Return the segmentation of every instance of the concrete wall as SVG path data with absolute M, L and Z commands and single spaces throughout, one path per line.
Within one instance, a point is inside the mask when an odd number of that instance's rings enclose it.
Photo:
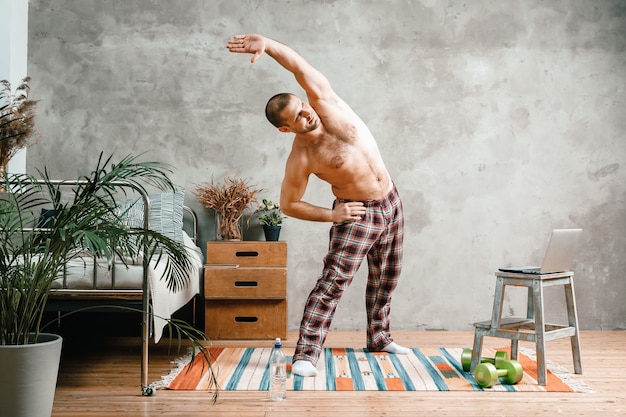
M 540 263 L 551 228 L 581 226 L 586 232 L 575 265 L 580 322 L 583 329 L 626 329 L 626 215 L 625 211 L 626 159 L 626 6 L 622 0 L 475 0 L 470 2 L 425 0 L 271 1 L 30 0 L 29 71 L 33 97 L 41 100 L 38 121 L 45 140 L 29 150 L 28 169 L 46 165 L 60 177 L 72 177 L 92 168 L 100 151 L 120 156 L 148 151 L 146 157 L 175 165 L 175 181 L 189 189 L 185 202 L 202 212 L 192 192 L 196 184 L 235 174 L 268 190 L 260 197 L 277 199 L 292 136 L 278 133 L 263 117 L 264 102 L 276 92 L 287 91 L 303 94 L 291 76 L 265 55 L 252 66 L 248 56 L 229 54 L 224 45 L 233 34 L 258 32 L 290 44 L 329 77 L 336 90 L 370 126 L 403 197 L 406 210 L 406 251 L 403 276 L 392 305 L 392 328 L 470 330 L 472 322 L 490 317 L 495 270 L 503 265 Z M 320 271 L 329 225 L 287 219 L 281 237 L 289 242 L 289 328 L 298 327 L 305 299 Z M 364 329 L 365 264 L 339 306 L 332 329 Z M 328 186 L 312 177 L 306 197 L 312 203 L 329 206 L 333 200 Z M 512 290 L 506 314 L 523 314 L 523 296 Z M 548 317 L 562 318 L 562 292 L 549 292 L 555 303 L 548 308 Z M 215 236 L 211 217 L 201 212 L 203 242 Z M 246 239 L 262 239 L 257 226 L 246 232 Z

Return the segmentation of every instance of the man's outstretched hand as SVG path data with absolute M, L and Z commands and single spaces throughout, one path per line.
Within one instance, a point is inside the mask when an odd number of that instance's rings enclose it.
M 236 35 L 230 40 L 228 42 L 226 46 L 229 51 L 235 53 L 252 53 L 251 63 L 253 63 L 265 52 L 265 40 L 261 35 L 251 34 L 246 35 Z

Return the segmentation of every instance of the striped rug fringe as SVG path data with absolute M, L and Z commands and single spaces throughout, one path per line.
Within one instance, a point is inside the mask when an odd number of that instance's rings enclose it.
M 168 375 L 162 376 L 161 379 L 151 384 L 156 389 L 164 389 L 168 387 L 172 382 L 189 364 L 193 358 L 194 352 L 198 352 L 192 348 L 189 348 L 187 354 L 178 358 L 171 362 L 174 367 L 173 368 Z
M 594 393 L 594 391 L 585 381 L 571 373 L 568 369 L 546 358 L 546 366 L 549 371 L 550 372 L 559 378 L 566 384 L 570 386 L 574 391 L 584 393 Z M 527 356 L 532 360 L 536 362 L 536 353 L 534 350 L 523 347 L 519 347 L 519 352 Z

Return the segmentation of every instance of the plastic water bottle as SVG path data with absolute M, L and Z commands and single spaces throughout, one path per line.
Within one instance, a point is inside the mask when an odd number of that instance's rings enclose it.
M 269 397 L 271 401 L 283 401 L 286 397 L 286 357 L 283 351 L 281 340 L 280 338 L 276 338 L 275 344 L 270 357 L 270 378 Z

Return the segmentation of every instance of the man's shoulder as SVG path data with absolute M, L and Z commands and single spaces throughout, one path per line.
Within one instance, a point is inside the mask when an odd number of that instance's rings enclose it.
M 319 113 L 323 113 L 330 114 L 338 112 L 353 112 L 352 108 L 340 97 L 336 93 L 332 92 L 334 93 L 322 97 L 316 98 L 308 97 L 310 105 Z
M 307 163 L 308 159 L 308 154 L 309 144 L 305 139 L 299 138 L 296 136 L 293 141 L 292 147 L 288 157 L 288 162 L 294 162 L 298 163 L 303 164 Z
M 298 177 L 306 177 L 312 173 L 310 162 L 307 149 L 305 147 L 297 146 L 293 146 L 291 151 L 287 158 L 285 166 L 286 175 L 293 175 L 297 173 Z

